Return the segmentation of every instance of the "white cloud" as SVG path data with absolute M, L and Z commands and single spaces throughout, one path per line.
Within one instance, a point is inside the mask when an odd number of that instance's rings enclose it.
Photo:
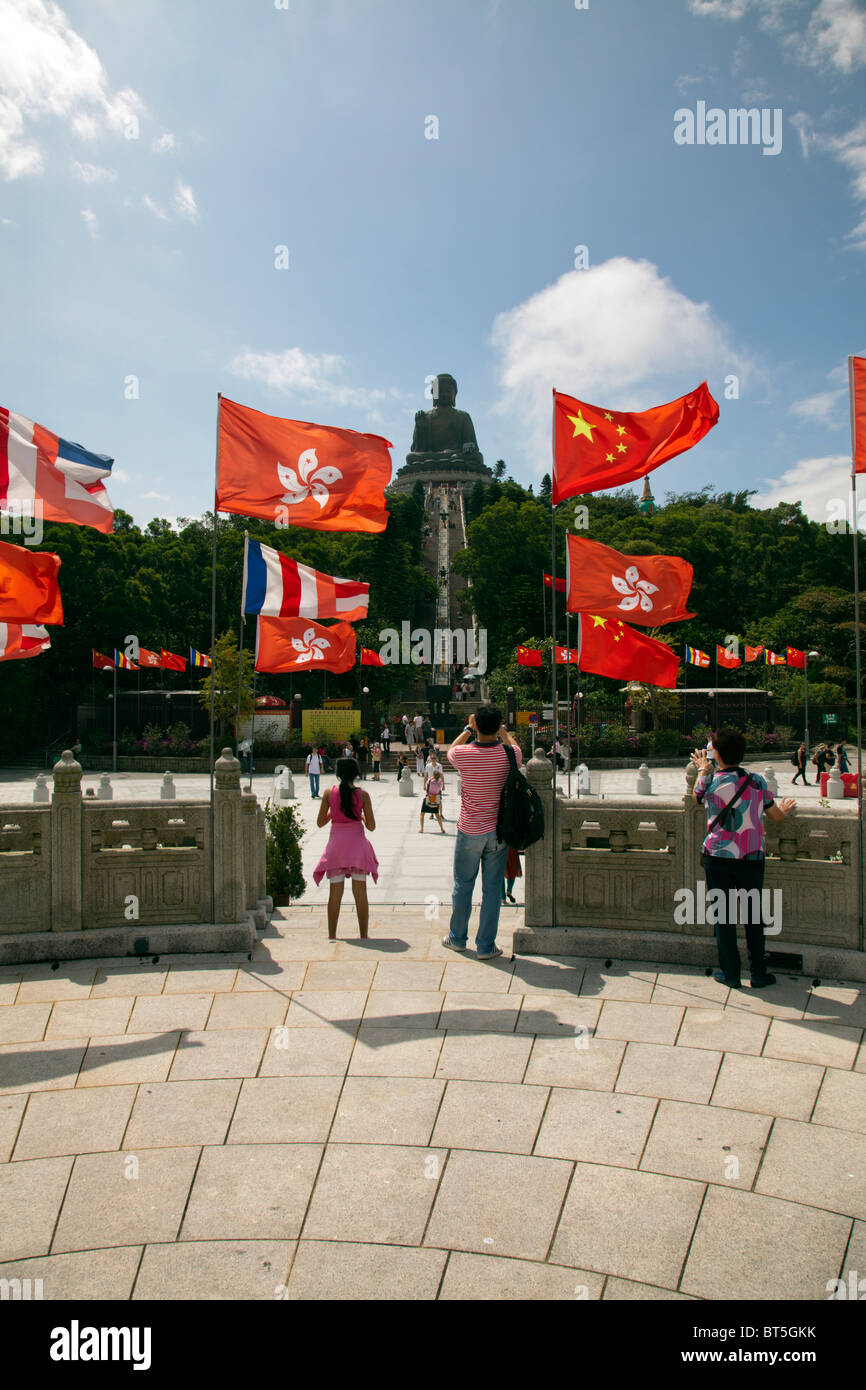
M 85 225 L 90 233 L 91 237 L 96 238 L 98 235 L 99 226 L 96 214 L 91 209 L 82 209 L 81 215 Z
M 144 500 L 155 500 L 168 501 L 171 499 L 168 495 L 152 490 L 141 495 Z
M 514 308 L 497 316 L 490 338 L 501 359 L 499 375 L 502 396 L 494 410 L 511 418 L 515 438 L 530 458 L 545 460 L 541 471 L 549 470 L 551 391 L 554 387 L 598 405 L 629 410 L 646 409 L 693 389 L 709 373 L 738 374 L 741 390 L 752 365 L 732 344 L 708 305 L 693 301 L 673 287 L 652 263 L 620 257 L 584 271 L 571 271 Z
M 167 132 L 152 141 L 150 148 L 155 153 L 164 153 L 173 150 L 175 145 L 175 137 L 171 132 Z
M 850 490 L 851 456 L 833 455 L 799 461 L 776 479 L 760 479 L 764 489 L 751 499 L 751 505 L 757 508 L 771 508 L 782 502 L 800 503 L 805 514 L 815 521 L 826 522 L 833 514 L 829 507 L 841 499 L 846 507 Z
M 850 73 L 866 64 L 866 14 L 857 0 L 821 0 L 810 19 L 804 38 L 796 44 L 797 51 L 804 61 L 816 66 L 830 66 L 843 73 Z
M 299 348 L 286 349 L 281 352 L 257 352 L 245 347 L 229 364 L 229 370 L 235 375 L 245 379 L 258 381 L 273 390 L 294 394 L 313 401 L 327 400 L 340 406 L 355 407 L 371 410 L 376 402 L 386 398 L 387 393 L 382 390 L 347 386 L 339 380 L 345 368 L 345 361 L 340 355 L 308 353 Z
M 821 392 L 792 404 L 789 411 L 801 419 L 826 426 L 832 429 L 841 428 L 848 420 L 847 408 L 840 409 L 839 404 L 843 397 L 847 398 L 847 386 L 840 389 Z
M 850 191 L 856 203 L 866 204 L 866 119 L 862 119 L 848 131 L 841 135 L 827 135 L 818 132 L 810 116 L 804 113 L 797 113 L 792 119 L 800 137 L 802 153 L 806 159 L 813 149 L 821 153 L 828 153 L 847 170 L 851 177 Z M 846 234 L 846 240 L 857 249 L 866 249 L 866 217 L 856 227 Z
M 729 20 L 737 20 L 742 19 L 749 7 L 751 0 L 689 0 L 689 7 L 694 14 L 701 17 L 707 16 Z
M 174 201 L 174 207 L 178 214 L 194 223 L 198 221 L 199 211 L 191 188 L 178 178 L 177 180 Z
M 132 125 L 146 112 L 139 96 L 129 89 L 113 93 L 98 54 L 74 31 L 62 9 L 47 0 L 4 0 L 0 8 L 0 169 L 8 180 L 39 173 L 46 167 L 43 149 L 27 131 L 28 123 L 50 116 L 66 121 L 82 136 L 93 135 L 106 128 L 129 135 Z
M 85 183 L 90 184 L 113 182 L 118 176 L 117 171 L 113 169 L 88 163 L 82 163 L 74 161 L 71 167 L 74 174 Z
M 155 216 L 162 220 L 167 220 L 167 214 L 164 209 L 159 206 L 149 195 L 145 195 L 142 201 L 144 206 Z

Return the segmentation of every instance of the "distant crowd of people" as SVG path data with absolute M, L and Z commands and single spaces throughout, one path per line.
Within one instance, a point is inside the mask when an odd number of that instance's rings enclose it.
M 820 785 L 822 775 L 836 767 L 841 774 L 850 772 L 850 764 L 846 744 L 843 739 L 834 750 L 833 745 L 825 742 L 817 744 L 807 764 L 807 751 L 805 742 L 801 743 L 792 760 L 798 768 L 791 782 L 796 783 L 798 778 L 802 778 L 803 784 L 808 785 L 806 770 L 809 762 L 815 767 L 817 774 L 814 785 Z

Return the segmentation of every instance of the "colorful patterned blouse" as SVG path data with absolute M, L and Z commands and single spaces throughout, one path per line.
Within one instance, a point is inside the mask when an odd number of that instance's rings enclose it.
M 775 800 L 763 776 L 752 772 L 750 784 L 742 793 L 728 816 L 717 824 L 705 838 L 702 847 L 702 852 L 711 856 L 743 859 L 764 853 L 763 811 Z M 695 793 L 704 793 L 702 803 L 707 811 L 707 827 L 732 800 L 745 775 L 744 769 L 732 769 L 699 777 L 695 785 Z

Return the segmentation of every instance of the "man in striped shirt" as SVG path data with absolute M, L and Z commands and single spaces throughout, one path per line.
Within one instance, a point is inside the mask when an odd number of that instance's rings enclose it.
M 487 959 L 503 955 L 496 942 L 507 848 L 497 837 L 496 830 L 500 799 L 509 771 L 509 762 L 502 739 L 513 746 L 518 767 L 522 759 L 520 747 L 503 726 L 501 710 L 491 705 L 482 705 L 446 755 L 461 776 L 461 804 L 454 855 L 454 882 L 449 936 L 442 939 L 443 946 L 459 951 L 466 950 L 473 891 L 479 868 L 482 873 L 482 904 L 475 945 L 478 959 Z

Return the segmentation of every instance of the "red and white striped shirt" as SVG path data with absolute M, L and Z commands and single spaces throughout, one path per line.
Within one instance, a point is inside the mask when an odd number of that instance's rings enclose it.
M 509 759 L 502 743 L 486 743 L 472 742 L 451 748 L 447 755 L 449 761 L 461 774 L 461 809 L 457 824 L 458 830 L 469 835 L 488 834 L 496 829 L 501 794 L 509 772 Z M 513 747 L 518 768 L 522 761 L 522 753 L 518 747 Z

